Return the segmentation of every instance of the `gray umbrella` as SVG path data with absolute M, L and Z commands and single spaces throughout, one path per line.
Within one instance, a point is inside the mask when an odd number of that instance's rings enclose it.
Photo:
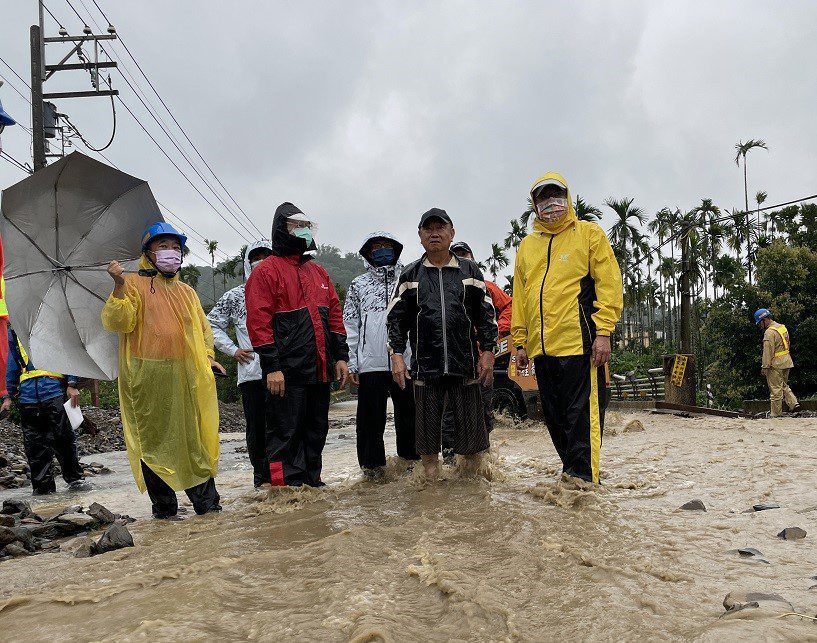
M 96 379 L 115 379 L 118 369 L 118 336 L 103 330 L 100 318 L 101 310 L 114 285 L 105 268 L 111 260 L 119 260 L 127 270 L 137 270 L 143 232 L 150 224 L 163 219 L 147 183 L 75 151 L 2 192 L 0 225 L 5 258 L 6 294 L 12 325 L 37 368 Z

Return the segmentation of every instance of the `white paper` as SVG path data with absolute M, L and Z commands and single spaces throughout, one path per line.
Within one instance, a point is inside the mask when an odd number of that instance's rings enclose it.
M 83 415 L 80 406 L 72 407 L 70 398 L 64 405 L 67 416 L 73 429 L 75 430 L 83 423 Z

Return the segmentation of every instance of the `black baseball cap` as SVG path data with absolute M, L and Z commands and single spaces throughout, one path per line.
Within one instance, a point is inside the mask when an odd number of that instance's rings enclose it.
M 475 256 L 472 250 L 468 244 L 464 242 L 456 242 L 450 246 L 450 251 L 455 254 L 469 254 Z
M 424 213 L 421 217 L 418 228 L 423 228 L 431 219 L 437 219 L 445 223 L 453 225 L 453 223 L 446 211 L 439 208 L 432 208 Z

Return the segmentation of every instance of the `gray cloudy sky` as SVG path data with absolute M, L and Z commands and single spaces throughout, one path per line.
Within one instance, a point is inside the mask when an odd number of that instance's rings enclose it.
M 816 61 L 817 2 L 478 2 L 314 2 L 98 0 L 204 156 L 259 227 L 267 232 L 276 205 L 289 199 L 318 220 L 317 241 L 353 251 L 371 229 L 390 229 L 407 241 L 406 259 L 419 255 L 415 226 L 420 212 L 437 205 L 452 214 L 459 238 L 469 241 L 481 259 L 506 232 L 509 219 L 521 213 L 531 181 L 545 169 L 559 169 L 583 198 L 600 207 L 606 197 L 632 196 L 650 215 L 664 206 L 691 207 L 707 196 L 723 207 L 741 206 L 743 198 L 742 172 L 734 165 L 734 145 L 739 139 L 763 138 L 771 150 L 751 152 L 749 162 L 750 195 L 765 189 L 771 204 L 817 192 Z M 123 169 L 149 181 L 157 198 L 231 253 L 244 242 L 216 216 L 120 108 L 118 137 L 107 155 Z M 24 77 L 28 74 L 28 26 L 36 20 L 36 0 L 4 0 L 0 22 L 0 55 Z M 101 144 L 110 135 L 110 109 L 104 98 L 59 103 L 92 143 Z M 31 155 L 26 133 L 13 127 L 3 135 L 4 150 L 21 159 Z M 6 85 L 0 91 L 6 109 L 28 125 L 29 107 Z M 172 148 L 116 74 L 113 82 L 163 145 Z M 82 28 L 64 0 L 47 0 L 47 4 L 72 32 Z M 8 186 L 24 175 L 0 162 L 0 186 Z M 79 73 L 54 82 L 86 89 L 87 77 Z M 71 1 L 84 14 L 81 0 Z

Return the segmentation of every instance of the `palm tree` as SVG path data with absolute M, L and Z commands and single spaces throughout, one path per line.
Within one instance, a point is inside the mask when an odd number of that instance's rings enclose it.
M 632 248 L 642 236 L 638 226 L 644 223 L 646 217 L 642 209 L 633 205 L 634 199 L 625 197 L 621 199 L 608 198 L 604 203 L 615 212 L 616 220 L 607 233 L 619 264 L 624 268 L 624 272 L 629 275 L 629 279 L 625 279 L 625 335 L 627 339 L 632 339 L 632 311 L 638 295 L 634 292 L 637 286 L 634 276 L 629 269 L 631 262 Z
M 180 270 L 180 280 L 187 284 L 194 289 L 196 289 L 201 273 L 200 269 L 194 265 L 188 265 L 182 267 Z
M 761 222 L 760 207 L 766 200 L 768 195 L 765 191 L 758 191 L 755 196 L 755 198 L 757 205 L 757 226 L 759 231 L 763 227 L 764 234 L 766 233 L 765 226 L 763 226 Z
M 503 289 L 508 295 L 513 295 L 513 291 L 514 275 L 505 275 L 507 282 Z
M 204 243 L 207 251 L 211 257 L 212 280 L 213 292 L 213 301 L 216 302 L 215 267 L 215 253 L 219 243 L 215 240 L 209 240 L 205 238 Z
M 520 215 L 519 221 L 526 229 L 530 222 L 531 217 L 535 216 L 535 212 L 533 203 L 531 198 L 529 196 L 526 203 L 526 208 L 524 212 Z
M 235 264 L 233 260 L 229 260 L 224 262 L 218 267 L 214 270 L 214 274 L 221 274 L 223 287 L 222 294 L 224 294 L 227 290 L 227 277 L 234 277 Z
M 665 207 L 656 213 L 653 220 L 648 223 L 648 228 L 651 233 L 657 235 L 659 242 L 657 248 L 657 260 L 659 283 L 660 300 L 662 323 L 662 332 L 664 341 L 666 343 L 671 333 L 671 312 L 667 306 L 671 305 L 671 300 L 664 295 L 667 288 L 667 280 L 662 271 L 663 259 L 662 249 L 665 244 L 665 239 L 672 235 L 672 228 L 670 223 L 672 216 L 672 211 Z M 670 241 L 671 250 L 673 246 Z
M 711 281 L 714 269 L 714 265 L 721 247 L 725 233 L 725 228 L 718 220 L 720 216 L 720 210 L 718 206 L 714 205 L 712 199 L 702 199 L 700 206 L 696 207 L 693 211 L 700 219 L 700 224 L 706 233 L 704 238 L 706 253 L 705 257 L 706 265 L 709 271 L 709 280 Z M 705 277 L 704 282 L 704 297 L 707 298 L 707 280 Z M 715 296 L 714 285 L 713 286 L 713 297 Z
M 517 250 L 522 240 L 527 234 L 525 226 L 519 221 L 513 218 L 510 222 L 511 228 L 504 240 L 503 245 L 505 249 L 512 249 Z
M 613 199 L 609 197 L 604 203 L 615 212 L 616 218 L 608 233 L 611 244 L 623 251 L 625 256 L 628 254 L 630 243 L 639 236 L 639 230 L 636 224 L 643 225 L 647 217 L 641 208 L 633 206 L 634 198 Z
M 577 196 L 574 206 L 578 220 L 589 221 L 596 221 L 601 219 L 602 213 L 600 209 L 592 205 L 585 202 L 581 197 Z
M 677 295 L 678 293 L 677 280 L 680 270 L 680 266 L 677 260 L 672 257 L 664 257 L 659 267 L 659 272 L 661 275 L 665 285 L 664 291 L 667 296 L 668 315 L 667 324 L 668 331 L 665 337 L 665 342 L 670 341 L 675 342 L 676 336 L 677 308 Z
M 509 265 L 509 260 L 503 249 L 499 244 L 493 243 L 491 247 L 491 255 L 485 261 L 488 271 L 492 274 L 495 282 L 498 271 Z
M 745 205 L 746 228 L 749 229 L 748 182 L 746 156 L 751 149 L 760 148 L 768 150 L 766 143 L 760 139 L 750 139 L 746 142 L 740 141 L 735 145 L 736 153 L 735 161 L 739 168 L 741 159 L 743 159 L 744 179 Z M 747 266 L 749 283 L 752 284 L 751 256 L 752 252 L 750 246 L 751 244 L 750 235 L 747 234 Z

